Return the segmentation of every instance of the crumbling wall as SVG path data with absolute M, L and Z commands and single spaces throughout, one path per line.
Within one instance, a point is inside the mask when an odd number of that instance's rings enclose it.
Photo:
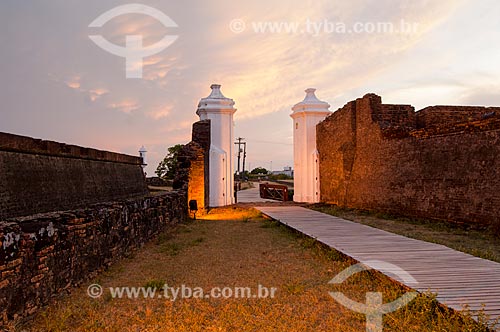
M 489 224 L 499 223 L 500 209 L 500 125 L 500 108 L 462 107 L 440 107 L 415 113 L 406 105 L 383 105 L 379 96 L 367 95 L 348 104 L 318 125 L 317 143 L 320 156 L 321 200 L 350 207 L 388 212 L 401 215 Z M 381 110 L 397 110 L 391 114 L 380 116 Z M 439 120 L 440 110 L 447 121 Z M 453 109 L 457 109 L 459 114 L 453 114 Z
M 179 162 L 182 170 L 178 173 L 174 182 L 174 188 L 182 188 L 187 191 L 188 198 L 188 202 L 192 200 L 196 200 L 198 209 L 197 215 L 204 214 L 209 206 L 209 166 L 210 134 L 210 120 L 202 120 L 193 124 L 192 135 L 192 141 L 185 145 L 178 157 Z

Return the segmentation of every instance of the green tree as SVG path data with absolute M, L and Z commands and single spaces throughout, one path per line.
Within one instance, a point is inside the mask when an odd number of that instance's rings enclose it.
M 254 174 L 268 174 L 268 170 L 264 169 L 266 168 L 260 167 L 256 167 L 258 168 L 255 168 L 249 173 Z
M 157 176 L 164 179 L 173 180 L 178 170 L 179 165 L 178 160 L 178 156 L 184 145 L 178 144 L 168 148 L 168 153 L 166 157 L 160 162 L 155 172 Z
M 290 180 L 294 178 L 284 174 L 278 174 L 274 175 L 275 174 L 269 176 L 270 181 L 271 180 Z

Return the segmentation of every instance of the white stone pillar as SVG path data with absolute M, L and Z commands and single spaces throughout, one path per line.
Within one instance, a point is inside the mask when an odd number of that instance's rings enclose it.
M 320 100 L 316 97 L 314 88 L 305 89 L 306 95 L 303 101 L 293 106 L 291 116 L 293 120 L 294 140 L 294 201 L 301 202 L 315 203 L 320 201 L 319 164 L 319 154 L 316 147 L 316 125 L 330 114 L 329 108 L 329 104 Z
M 211 141 L 209 161 L 209 207 L 216 207 L 230 205 L 234 203 L 234 164 L 233 160 L 234 134 L 234 130 L 233 115 L 236 111 L 233 100 L 224 96 L 220 90 L 220 85 L 214 84 L 211 86 L 212 92 L 208 97 L 201 99 L 198 106 L 197 113 L 201 120 L 211 119 Z
M 143 146 L 142 146 L 139 151 L 140 156 L 142 159 L 142 167 L 144 170 L 147 165 L 146 158 L 147 149 Z

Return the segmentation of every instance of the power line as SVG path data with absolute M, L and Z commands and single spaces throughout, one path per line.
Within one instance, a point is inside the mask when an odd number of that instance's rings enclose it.
M 248 140 L 256 143 L 271 144 L 284 145 L 293 146 L 293 143 L 286 143 L 278 142 L 266 141 L 250 139 L 246 139 Z

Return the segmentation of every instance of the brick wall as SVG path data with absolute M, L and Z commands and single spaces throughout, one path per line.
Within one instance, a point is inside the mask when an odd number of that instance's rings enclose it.
M 174 182 L 174 188 L 181 188 L 182 184 L 188 195 L 188 202 L 195 199 L 197 202 L 198 210 L 197 215 L 201 215 L 205 213 L 209 205 L 209 152 L 211 139 L 210 136 L 210 120 L 202 120 L 193 124 L 192 135 L 192 141 L 185 145 L 178 158 L 182 168 L 182 172 L 179 172 Z
M 417 128 L 424 128 L 434 126 L 448 126 L 452 124 L 468 122 L 480 120 L 484 117 L 487 117 L 499 112 L 500 108 L 488 107 L 454 106 L 431 106 L 420 110 L 417 114 Z
M 199 121 L 193 124 L 192 137 L 192 141 L 200 145 L 203 151 L 203 164 L 198 164 L 197 167 L 203 167 L 203 183 L 202 185 L 197 181 L 193 179 L 189 180 L 190 186 L 195 186 L 201 189 L 196 189 L 200 191 L 203 187 L 203 197 L 198 196 L 198 198 L 193 197 L 192 199 L 196 199 L 203 202 L 202 205 L 204 209 L 209 206 L 209 161 L 209 156 L 211 141 L 211 120 L 208 119 Z M 200 160 L 201 156 L 196 159 Z
M 328 202 L 351 207 L 389 212 L 401 215 L 490 224 L 500 222 L 500 158 L 500 108 L 452 107 L 426 108 L 421 116 L 406 105 L 383 105 L 379 96 L 371 94 L 349 103 L 318 125 L 317 143 L 320 156 L 321 200 Z M 379 115 L 384 110 L 391 110 L 392 114 Z M 455 108 L 459 114 L 452 114 Z M 439 113 L 445 118 L 440 120 Z
M 389 127 L 393 126 L 404 127 L 414 127 L 416 122 L 416 118 L 415 114 L 414 109 L 411 105 L 402 105 L 380 104 L 374 111 L 372 114 L 372 119 L 380 124 L 381 127 Z
M 211 120 L 207 119 L 208 120 L 202 120 L 194 123 L 192 127 L 192 141 L 198 143 L 205 151 L 209 151 L 211 142 L 210 136 L 211 134 Z
M 64 212 L 41 214 L 28 217 L 13 219 L 8 222 L 0 222 L 0 328 L 10 326 L 21 319 L 34 313 L 42 306 L 47 304 L 51 298 L 73 286 L 87 280 L 106 267 L 149 240 L 167 225 L 185 219 L 187 209 L 185 192 L 175 191 L 152 197 L 146 197 L 92 206 L 82 209 Z
M 73 209 L 96 203 L 144 195 L 147 190 L 141 165 L 141 158 L 65 144 L 4 133 L 0 133 L 0 219 L 30 215 L 36 213 Z

